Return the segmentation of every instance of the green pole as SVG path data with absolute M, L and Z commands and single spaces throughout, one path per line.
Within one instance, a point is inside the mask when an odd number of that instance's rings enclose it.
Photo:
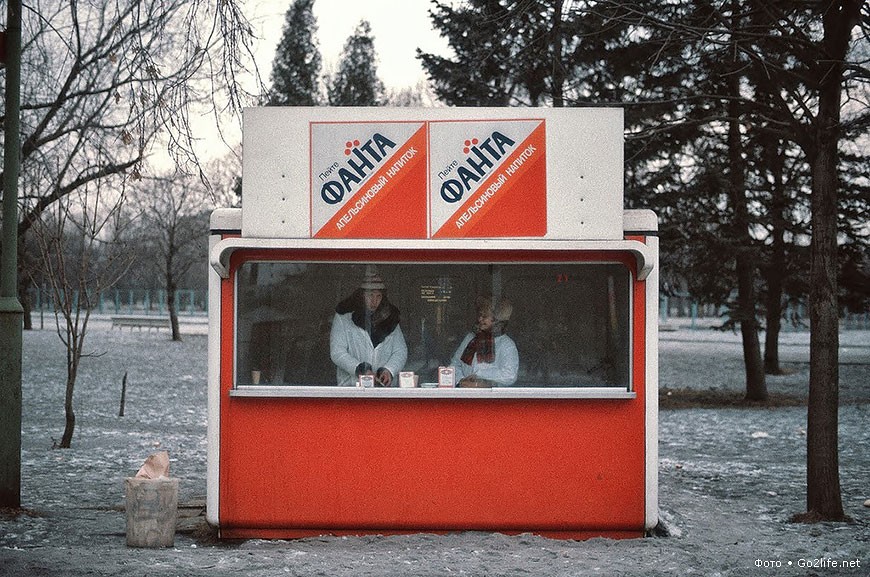
M 8 0 L 4 63 L 6 68 L 4 140 L 3 215 L 2 244 L 0 248 L 0 416 L 0 507 L 20 508 L 21 486 L 22 344 L 23 309 L 17 297 L 18 276 L 17 271 L 18 180 L 20 169 L 20 135 L 21 0 Z

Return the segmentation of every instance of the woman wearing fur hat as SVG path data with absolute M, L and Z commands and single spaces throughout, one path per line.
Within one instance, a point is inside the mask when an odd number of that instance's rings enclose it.
M 375 375 L 375 386 L 396 386 L 398 372 L 402 370 L 407 358 L 407 346 L 399 324 L 400 311 L 386 298 L 384 282 L 374 269 L 369 267 L 361 284 L 352 294 L 337 305 L 330 336 L 330 356 L 336 366 L 337 382 L 338 386 L 353 386 L 361 375 Z
M 512 304 L 505 299 L 501 299 L 494 307 L 491 298 L 479 297 L 476 302 L 477 320 L 474 331 L 466 335 L 453 355 L 452 364 L 455 369 L 458 387 L 476 387 L 509 386 L 516 382 L 518 372 L 519 360 L 518 352 L 514 341 L 504 333 L 512 311 Z

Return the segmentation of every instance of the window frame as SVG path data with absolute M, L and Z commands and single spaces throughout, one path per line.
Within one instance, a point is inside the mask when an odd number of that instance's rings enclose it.
M 419 249 L 378 249 L 330 250 L 288 247 L 280 250 L 245 249 L 234 252 L 230 260 L 230 280 L 232 284 L 232 329 L 233 335 L 230 397 L 276 398 L 281 397 L 298 398 L 461 399 L 518 399 L 529 398 L 552 399 L 635 399 L 636 339 L 640 337 L 635 324 L 635 287 L 638 282 L 636 260 L 626 252 L 568 250 L 557 248 L 542 250 L 517 250 L 461 249 L 446 251 Z M 251 263 L 358 264 L 393 265 L 481 265 L 494 264 L 517 265 L 556 265 L 621 264 L 627 269 L 629 311 L 628 316 L 627 386 L 533 387 L 514 386 L 479 389 L 451 388 L 371 388 L 312 385 L 258 384 L 239 383 L 237 367 L 239 350 L 238 336 L 239 318 L 239 271 L 242 265 Z

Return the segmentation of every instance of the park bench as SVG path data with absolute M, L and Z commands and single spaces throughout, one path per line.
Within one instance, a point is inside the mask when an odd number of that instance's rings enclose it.
M 131 331 L 134 327 L 140 330 L 146 327 L 149 331 L 153 328 L 158 330 L 161 328 L 170 328 L 170 320 L 168 317 L 148 316 L 111 316 L 112 328 L 116 328 L 130 327 Z

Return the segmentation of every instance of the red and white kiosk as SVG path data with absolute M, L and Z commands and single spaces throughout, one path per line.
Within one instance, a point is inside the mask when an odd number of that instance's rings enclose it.
M 243 208 L 215 210 L 211 220 L 207 516 L 222 538 L 288 538 L 315 535 L 483 530 L 571 538 L 640 536 L 657 524 L 658 225 L 652 211 L 623 209 L 623 116 L 619 109 L 509 109 L 257 108 L 244 111 Z M 401 311 L 400 325 L 408 349 L 400 387 L 338 386 L 330 352 L 330 331 L 337 303 L 354 290 L 370 266 L 376 266 L 391 302 Z M 448 387 L 438 376 L 475 320 L 474 302 L 481 295 L 505 297 L 514 304 L 507 332 L 516 343 L 520 359 L 516 383 L 488 388 Z

